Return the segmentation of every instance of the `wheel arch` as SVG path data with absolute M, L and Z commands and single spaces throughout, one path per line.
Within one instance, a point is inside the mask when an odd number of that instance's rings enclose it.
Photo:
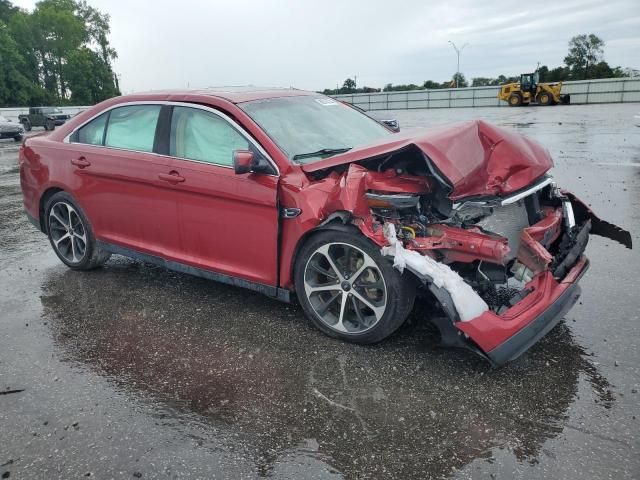
M 355 225 L 351 223 L 352 214 L 347 211 L 335 211 L 321 223 L 317 226 L 309 230 L 302 235 L 298 241 L 294 250 L 289 267 L 290 278 L 294 279 L 294 273 L 297 260 L 301 249 L 311 238 L 320 233 L 328 231 L 338 231 L 358 234 L 373 244 L 376 244 L 368 237 Z M 417 286 L 419 279 L 414 273 L 408 269 L 403 274 L 410 276 Z
M 41 231 L 46 234 L 47 232 L 47 228 L 45 218 L 45 211 L 46 205 L 48 201 L 51 197 L 57 193 L 65 191 L 64 189 L 56 186 L 54 186 L 46 189 L 43 193 L 40 198 L 39 205 L 39 222 Z
M 294 249 L 290 264 L 288 268 L 289 272 L 290 278 L 294 279 L 294 272 L 296 263 L 301 249 L 311 238 L 319 233 L 327 231 L 338 231 L 363 234 L 355 225 L 349 223 L 352 216 L 350 212 L 344 211 L 337 211 L 329 215 L 325 220 L 315 227 L 308 230 L 299 238 Z

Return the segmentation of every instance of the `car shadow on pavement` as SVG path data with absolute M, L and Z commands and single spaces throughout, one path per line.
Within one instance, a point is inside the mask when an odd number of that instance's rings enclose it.
M 424 318 L 430 308 L 419 304 L 404 327 L 387 341 L 371 347 L 347 344 L 322 335 L 308 323 L 298 305 L 281 303 L 253 292 L 200 279 L 114 256 L 105 268 L 93 272 L 51 271 L 43 287 L 43 313 L 62 359 L 92 369 L 116 382 L 120 387 L 155 401 L 159 409 L 176 417 L 197 414 L 205 424 L 225 432 L 249 445 L 260 473 L 267 476 L 285 453 L 298 448 L 310 455 L 319 455 L 347 477 L 435 477 L 447 475 L 481 457 L 491 462 L 493 448 L 509 448 L 519 461 L 536 463 L 544 442 L 563 432 L 570 405 L 574 402 L 581 373 L 591 382 L 594 400 L 608 409 L 615 400 L 608 385 L 563 323 L 519 360 L 495 371 L 472 353 L 437 348 L 437 333 Z

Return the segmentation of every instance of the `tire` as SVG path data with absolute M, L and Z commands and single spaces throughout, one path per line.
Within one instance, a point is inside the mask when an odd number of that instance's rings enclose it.
M 15 142 L 19 142 L 22 141 L 23 137 L 24 136 L 20 134 L 18 135 L 17 135 L 13 137 Z
M 549 92 L 543 91 L 538 96 L 538 104 L 545 106 L 551 105 L 553 102 L 553 97 Z
M 46 120 L 44 126 L 45 130 L 49 131 L 53 131 L 55 128 L 55 124 L 53 120 Z
M 31 131 L 32 127 L 29 121 L 25 119 L 26 120 L 22 120 L 22 122 L 21 122 L 26 132 L 27 132 Z
M 76 201 L 67 192 L 58 192 L 49 199 L 45 207 L 46 231 L 53 250 L 61 261 L 70 268 L 74 270 L 91 270 L 101 266 L 110 258 L 110 253 L 103 251 L 97 246 L 91 225 Z
M 512 93 L 509 98 L 509 105 L 513 107 L 516 107 L 522 105 L 523 99 L 521 94 L 519 93 Z
M 294 280 L 298 298 L 306 315 L 319 330 L 332 337 L 360 344 L 369 344 L 381 341 L 396 331 L 403 323 L 413 308 L 417 286 L 409 273 L 401 274 L 388 259 L 383 258 L 378 247 L 358 232 L 327 230 L 318 233 L 309 238 L 299 251 L 294 268 Z

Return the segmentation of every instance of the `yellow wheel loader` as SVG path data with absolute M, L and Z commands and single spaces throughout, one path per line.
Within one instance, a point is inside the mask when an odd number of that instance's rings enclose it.
M 539 73 L 534 73 L 522 74 L 519 82 L 502 85 L 497 97 L 501 100 L 508 102 L 510 106 L 528 105 L 534 103 L 541 105 L 554 105 L 559 103 L 566 104 L 570 104 L 570 95 L 566 94 L 561 94 L 562 82 L 546 83 L 539 82 Z

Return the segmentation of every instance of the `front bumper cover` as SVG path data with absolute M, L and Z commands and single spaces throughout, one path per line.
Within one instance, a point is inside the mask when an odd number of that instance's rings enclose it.
M 17 136 L 22 135 L 23 135 L 25 131 L 16 129 L 17 130 L 6 130 L 0 131 L 0 138 L 13 138 Z
M 584 255 L 590 233 L 614 239 L 631 249 L 631 240 L 628 232 L 600 219 L 572 194 L 569 198 L 576 212 L 575 221 L 581 227 L 567 227 L 562 219 L 563 230 L 567 232 L 560 243 L 559 251 L 552 257 L 545 246 L 559 236 L 557 211 L 551 212 L 540 222 L 524 230 L 518 259 L 530 267 L 534 275 L 518 295 L 520 299 L 505 311 L 499 313 L 488 309 L 476 317 L 466 320 L 461 319 L 449 291 L 436 286 L 431 279 L 414 271 L 434 295 L 447 316 L 431 319 L 440 330 L 442 346 L 467 348 L 479 354 L 495 366 L 501 365 L 517 358 L 550 331 L 562 318 L 579 298 L 581 291 L 577 283 L 588 268 L 590 262 Z
M 581 201 L 569 192 L 562 191 L 565 199 L 571 202 L 575 224 L 581 227 L 570 227 L 562 216 L 563 231 L 572 232 L 564 237 L 555 256 L 551 256 L 545 245 L 550 244 L 558 234 L 557 214 L 550 213 L 545 219 L 523 231 L 522 241 L 518 259 L 534 272 L 534 276 L 521 291 L 520 300 L 505 311 L 499 314 L 492 310 L 487 310 L 476 317 L 462 322 L 448 291 L 435 285 L 431 279 L 413 272 L 425 283 L 441 305 L 446 316 L 431 319 L 440 330 L 442 346 L 467 348 L 479 354 L 496 367 L 515 359 L 521 355 L 554 327 L 575 303 L 582 292 L 577 283 L 588 268 L 589 262 L 584 254 L 590 234 L 606 237 L 632 248 L 631 236 L 629 232 L 615 225 L 600 219 Z
M 543 272 L 526 285 L 532 291 L 526 297 L 501 315 L 488 311 L 468 322 L 457 322 L 454 326 L 464 334 L 466 340 L 473 343 L 467 346 L 479 351 L 496 367 L 519 357 L 552 329 L 578 300 L 581 290 L 577 283 L 588 268 L 590 262 L 582 255 L 562 280 L 556 280 L 550 272 Z

